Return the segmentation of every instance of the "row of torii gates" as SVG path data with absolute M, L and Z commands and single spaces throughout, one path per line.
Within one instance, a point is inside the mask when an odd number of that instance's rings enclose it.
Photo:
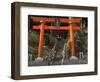
M 32 28 L 34 30 L 40 30 L 39 42 L 38 53 L 38 57 L 42 57 L 42 50 L 43 46 L 44 36 L 45 30 L 59 30 L 57 31 L 62 30 L 69 30 L 70 36 L 70 40 L 71 52 L 72 57 L 73 56 L 77 55 L 75 53 L 75 47 L 74 36 L 74 32 L 78 30 L 80 30 L 80 26 L 79 26 L 75 24 L 80 24 L 81 20 L 82 19 L 78 18 L 74 19 L 70 17 L 68 18 L 60 18 L 56 19 L 58 18 L 51 18 L 37 17 L 31 16 L 31 18 L 33 21 L 34 22 L 40 23 L 40 25 L 36 26 L 38 25 L 33 25 Z M 65 23 L 70 25 L 66 26 L 59 26 L 59 28 L 58 28 L 55 26 L 47 26 L 46 23 L 55 23 L 55 21 L 55 19 L 59 20 L 57 21 L 56 22 L 57 23 Z

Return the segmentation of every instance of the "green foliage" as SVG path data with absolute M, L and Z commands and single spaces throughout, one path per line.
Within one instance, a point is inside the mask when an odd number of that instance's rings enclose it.
M 38 53 L 38 47 L 39 39 L 39 35 L 38 31 L 34 31 L 30 30 L 28 33 L 28 52 L 32 54 L 33 55 L 33 59 L 35 59 L 37 57 Z
M 38 45 L 39 41 L 39 35 L 38 31 L 29 31 L 28 38 L 28 43 L 32 46 L 34 47 Z
M 86 56 L 87 54 L 88 40 L 87 42 L 88 38 L 87 27 L 87 18 L 82 18 L 81 25 L 80 24 L 81 29 L 80 30 L 76 32 L 75 37 L 76 42 L 78 50 L 78 52 L 83 51 L 83 52 Z

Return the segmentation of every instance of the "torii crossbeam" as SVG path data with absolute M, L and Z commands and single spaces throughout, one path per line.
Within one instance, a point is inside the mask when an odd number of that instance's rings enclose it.
M 60 23 L 66 23 L 70 25 L 66 26 L 61 26 L 58 28 L 55 27 L 57 26 L 47 26 L 46 23 L 55 23 L 55 18 L 49 18 L 37 17 L 33 17 L 32 15 L 31 19 L 32 17 L 33 22 L 37 22 L 41 24 L 37 26 L 35 25 L 33 25 L 32 28 L 34 30 L 40 30 L 39 44 L 38 53 L 38 57 L 42 57 L 42 50 L 43 46 L 44 36 L 45 30 L 69 30 L 70 34 L 70 39 L 71 51 L 71 55 L 74 56 L 75 56 L 75 52 L 74 37 L 74 31 L 80 30 L 80 26 L 75 25 L 78 24 L 80 24 L 81 19 L 77 18 L 79 19 L 75 19 L 61 18 L 59 19 Z

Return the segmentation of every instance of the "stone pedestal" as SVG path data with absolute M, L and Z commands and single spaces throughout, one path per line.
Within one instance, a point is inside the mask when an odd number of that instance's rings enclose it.
M 44 66 L 48 65 L 48 62 L 43 60 L 43 58 L 42 57 L 38 57 L 33 61 L 29 62 L 29 66 Z
M 38 57 L 34 60 L 37 61 L 43 61 L 43 58 L 42 57 Z
M 79 59 L 75 56 L 71 56 L 70 59 L 70 64 L 78 64 L 79 63 Z

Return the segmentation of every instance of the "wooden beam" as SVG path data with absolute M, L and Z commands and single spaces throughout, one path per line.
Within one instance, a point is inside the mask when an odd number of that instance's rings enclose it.
M 47 18 L 43 17 L 45 18 L 41 17 L 31 17 L 34 23 L 35 22 L 39 22 L 39 24 L 41 20 L 45 22 L 43 23 L 54 23 L 55 22 L 55 18 Z M 70 20 L 71 22 L 72 23 L 80 23 L 81 19 L 70 19 L 64 18 L 60 18 L 60 23 L 69 23 Z
M 39 24 L 41 20 L 45 22 L 43 23 L 54 23 L 55 21 L 55 19 L 53 18 L 49 18 L 37 17 L 31 17 L 34 23 L 35 22 L 39 22 Z
M 45 26 L 45 28 L 43 29 L 48 30 L 70 30 L 70 27 L 69 26 L 57 28 L 52 26 Z M 33 26 L 32 29 L 36 30 L 40 30 L 40 26 Z M 71 29 L 75 30 L 80 30 L 80 27 L 78 26 L 76 26 Z

